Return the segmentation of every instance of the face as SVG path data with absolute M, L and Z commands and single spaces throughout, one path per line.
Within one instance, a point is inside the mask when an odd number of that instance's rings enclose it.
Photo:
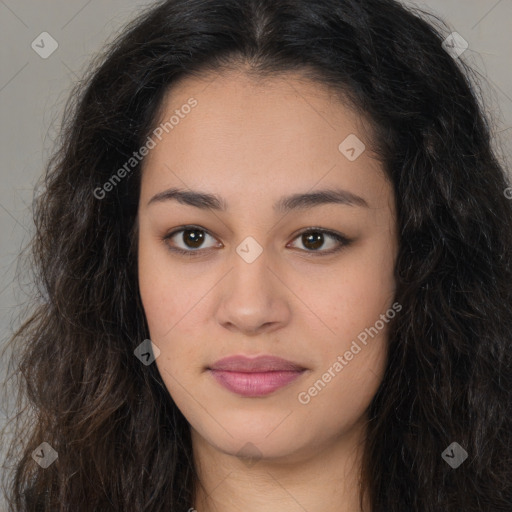
M 139 227 L 138 251 L 140 291 L 152 341 L 160 351 L 155 363 L 171 397 L 191 425 L 193 440 L 225 453 L 238 454 L 249 446 L 264 458 L 303 458 L 346 437 L 365 420 L 365 412 L 382 379 L 386 361 L 388 324 L 400 307 L 392 307 L 395 288 L 393 272 L 397 249 L 394 196 L 380 164 L 363 145 L 367 140 L 360 116 L 347 108 L 328 91 L 293 74 L 257 84 L 242 73 L 229 72 L 211 78 L 184 78 L 166 97 L 160 121 L 169 121 L 166 129 L 156 127 L 143 170 L 138 217 Z M 222 366 L 216 362 L 229 356 L 247 356 L 246 366 Z M 294 364 L 290 367 L 271 360 L 254 360 L 258 356 L 276 356 Z

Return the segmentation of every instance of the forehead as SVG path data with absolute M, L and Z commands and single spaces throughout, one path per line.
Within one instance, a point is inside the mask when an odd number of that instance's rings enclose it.
M 173 186 L 199 188 L 227 196 L 231 193 L 247 192 L 252 198 L 266 196 L 274 191 L 276 197 L 292 190 L 299 191 L 313 188 L 316 184 L 349 188 L 358 195 L 381 194 L 386 181 L 381 165 L 367 150 L 351 162 L 340 149 L 340 144 L 349 137 L 354 137 L 367 146 L 371 127 L 363 117 L 343 103 L 332 90 L 293 74 L 288 74 L 257 81 L 238 71 L 197 77 L 187 77 L 176 83 L 164 98 L 155 127 L 168 125 L 146 158 L 143 166 L 142 195 L 159 192 L 161 188 Z M 167 122 L 174 116 L 172 126 Z M 186 106 L 195 103 L 193 109 Z

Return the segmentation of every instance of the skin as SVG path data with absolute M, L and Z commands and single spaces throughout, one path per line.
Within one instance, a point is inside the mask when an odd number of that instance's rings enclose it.
M 387 357 L 387 324 L 348 362 L 306 405 L 298 400 L 298 394 L 308 390 L 348 349 L 360 333 L 373 325 L 392 306 L 395 288 L 393 272 L 397 251 L 394 193 L 380 165 L 368 149 L 352 162 L 337 147 L 350 133 L 369 143 L 361 116 L 348 109 L 332 92 L 291 73 L 258 82 L 241 72 L 227 71 L 216 76 L 185 78 L 168 93 L 162 106 L 161 119 L 166 120 L 192 96 L 199 102 L 149 153 L 144 162 L 138 215 L 139 231 L 139 284 L 152 341 L 161 351 L 155 362 L 172 399 L 191 425 L 194 457 L 200 476 L 194 507 L 200 512 L 262 511 L 360 512 L 358 489 L 360 459 L 364 442 L 367 409 L 382 379 Z M 206 369 L 221 357 L 236 354 L 254 355 L 271 354 L 299 363 L 308 370 L 293 382 L 265 397 L 244 397 L 223 388 Z M 325 204 L 284 214 L 273 211 L 273 205 L 281 196 L 339 187 L 363 198 L 369 205 Z M 229 205 L 225 212 L 199 208 L 172 200 L 149 202 L 152 197 L 172 187 L 217 194 Z M 354 241 L 337 253 L 322 256 L 322 252 L 340 245 L 327 234 L 317 248 L 299 235 L 311 226 L 332 230 Z M 181 233 L 166 241 L 162 239 L 176 228 L 191 224 L 202 227 L 205 239 L 198 247 Z M 249 235 L 263 248 L 261 254 L 250 264 L 235 251 Z M 199 256 L 187 257 L 171 252 L 168 246 L 202 252 Z

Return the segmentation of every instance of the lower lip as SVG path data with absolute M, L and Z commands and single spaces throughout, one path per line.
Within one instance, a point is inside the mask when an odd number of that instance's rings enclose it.
M 209 370 L 213 377 L 225 388 L 235 393 L 243 396 L 252 397 L 265 396 L 285 386 L 296 379 L 304 373 L 304 370 L 300 371 L 279 371 L 257 372 L 252 373 L 215 370 Z

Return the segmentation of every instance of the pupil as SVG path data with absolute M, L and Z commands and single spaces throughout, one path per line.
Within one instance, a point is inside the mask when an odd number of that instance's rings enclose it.
M 310 246 L 312 242 L 313 247 L 309 247 L 312 248 L 317 249 L 323 245 L 323 234 L 318 232 L 314 232 L 313 234 L 303 234 L 303 242 L 306 247 L 310 244 Z
M 184 230 L 183 236 L 185 243 L 195 248 L 199 247 L 204 238 L 204 234 L 199 230 L 194 229 Z M 190 244 L 188 240 L 187 239 L 187 235 L 190 240 L 192 240 Z

